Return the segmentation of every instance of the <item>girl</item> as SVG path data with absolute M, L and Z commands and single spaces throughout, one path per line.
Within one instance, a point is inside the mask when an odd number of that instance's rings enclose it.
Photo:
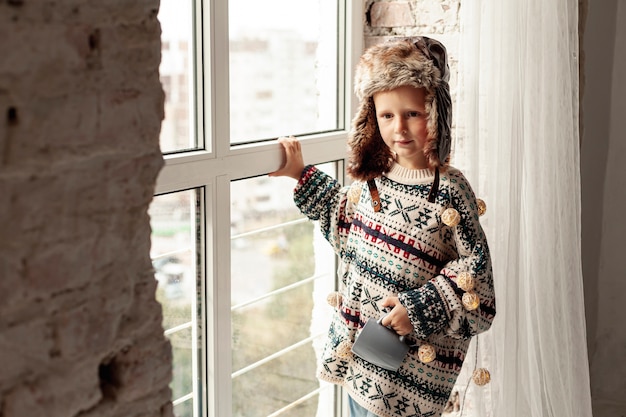
M 488 329 L 495 317 L 495 299 L 489 248 L 478 217 L 484 212 L 484 202 L 476 199 L 470 185 L 460 171 L 449 166 L 451 111 L 447 54 L 442 44 L 430 38 L 417 37 L 396 40 L 371 47 L 362 56 L 355 75 L 355 91 L 360 103 L 350 132 L 348 174 L 356 181 L 349 187 L 342 187 L 332 178 L 304 162 L 299 141 L 293 137 L 278 139 L 285 151 L 285 163 L 270 176 L 289 176 L 299 181 L 294 191 L 294 202 L 309 219 L 318 221 L 324 235 L 340 258 L 340 290 L 328 300 L 337 309 L 330 326 L 318 373 L 318 378 L 343 386 L 349 394 L 351 417 L 382 416 L 387 417 L 440 416 L 460 371 L 471 337 Z M 386 312 L 382 324 L 404 337 L 412 346 L 398 370 L 388 370 L 373 364 L 353 353 L 351 348 L 368 320 L 378 320 Z

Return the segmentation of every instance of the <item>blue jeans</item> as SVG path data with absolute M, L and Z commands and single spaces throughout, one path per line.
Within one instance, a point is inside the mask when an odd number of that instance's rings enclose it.
M 355 401 L 349 396 L 349 403 L 350 417 L 377 417 L 377 415 L 368 410 L 364 408 Z

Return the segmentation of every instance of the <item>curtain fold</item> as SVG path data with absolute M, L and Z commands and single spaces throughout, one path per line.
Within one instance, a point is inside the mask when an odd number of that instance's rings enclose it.
M 478 337 L 472 345 L 457 388 L 465 397 L 463 416 L 528 417 L 591 417 L 591 410 L 581 263 L 581 221 L 578 104 L 578 0 L 474 0 L 461 3 L 461 35 L 459 47 L 459 90 L 455 109 L 456 133 L 453 164 L 462 168 L 474 186 L 476 194 L 487 202 L 488 210 L 481 220 L 488 236 L 493 261 L 497 300 L 497 315 L 492 329 Z M 493 382 L 483 387 L 467 384 L 475 362 L 491 371 Z

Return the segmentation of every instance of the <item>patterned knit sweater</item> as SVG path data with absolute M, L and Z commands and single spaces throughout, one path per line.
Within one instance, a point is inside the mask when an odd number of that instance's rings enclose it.
M 495 302 L 490 255 L 485 235 L 480 224 L 476 199 L 469 184 L 461 172 L 451 167 L 442 176 L 435 203 L 429 203 L 427 197 L 434 179 L 434 170 L 409 170 L 395 164 L 390 171 L 375 180 L 380 200 L 381 210 L 375 213 L 367 183 L 354 184 L 350 187 L 342 187 L 331 177 L 312 166 L 306 167 L 294 191 L 294 200 L 299 209 L 311 220 L 319 221 L 322 232 L 340 258 L 339 271 L 341 300 L 333 317 L 318 372 L 320 379 L 343 386 L 355 401 L 377 415 L 387 417 L 433 417 L 440 416 L 461 369 L 471 337 L 489 328 L 495 315 Z M 412 347 L 398 371 L 387 371 L 339 348 L 342 343 L 353 343 L 368 319 L 378 319 L 383 313 L 380 304 L 387 296 L 398 296 L 403 306 L 407 308 L 414 332 L 406 337 Z M 480 307 L 470 311 L 461 302 L 463 292 L 455 282 L 460 272 L 470 272 L 475 279 L 475 292 L 480 298 Z M 437 357 L 433 362 L 421 363 L 417 356 L 418 346 L 425 342 L 435 346 Z M 442 223 L 442 212 L 449 207 L 455 208 L 461 216 L 461 222 L 453 228 Z M 356 198 L 348 198 L 356 190 Z

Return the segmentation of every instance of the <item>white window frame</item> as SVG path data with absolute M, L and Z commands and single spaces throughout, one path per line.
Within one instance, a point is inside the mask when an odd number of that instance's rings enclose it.
M 200 368 L 206 373 L 200 378 L 203 383 L 201 388 L 203 417 L 229 417 L 232 412 L 231 358 L 230 253 L 230 185 L 231 181 L 268 173 L 277 169 L 281 162 L 281 152 L 277 141 L 231 147 L 229 137 L 228 92 L 228 0 L 196 0 L 198 13 L 195 17 L 198 56 L 197 74 L 202 74 L 195 82 L 198 143 L 206 145 L 206 150 L 176 153 L 164 156 L 165 164 L 158 177 L 155 193 L 160 194 L 195 188 L 204 189 L 202 206 L 204 213 L 200 226 L 204 234 L 198 253 L 205 255 L 199 264 L 200 274 L 204 279 L 203 298 L 202 337 L 205 353 Z M 363 48 L 363 1 L 342 0 L 340 14 L 345 18 L 339 24 L 340 31 L 345 31 L 346 46 L 340 46 L 339 67 L 339 89 L 345 96 L 341 108 L 343 129 L 329 133 L 311 135 L 301 138 L 306 163 L 314 164 L 345 160 L 346 137 L 356 106 L 356 100 L 352 92 L 352 77 Z M 345 180 L 345 173 L 340 173 L 339 180 Z

